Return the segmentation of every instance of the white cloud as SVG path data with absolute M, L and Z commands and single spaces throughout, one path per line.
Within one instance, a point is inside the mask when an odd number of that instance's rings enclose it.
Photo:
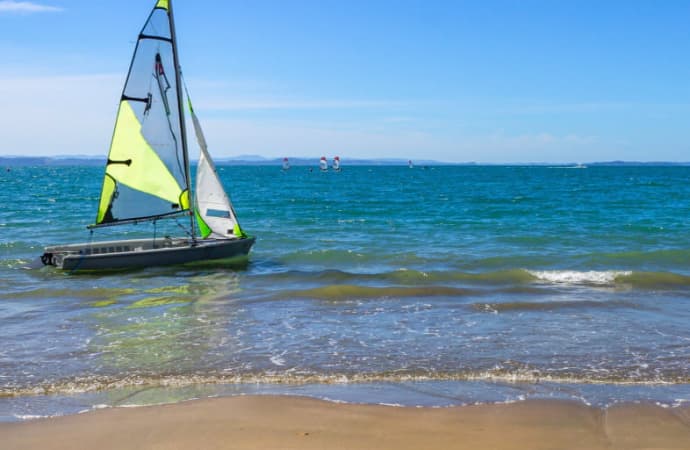
M 298 100 L 290 99 L 286 100 L 276 99 L 244 99 L 246 100 L 226 101 L 220 101 L 214 100 L 206 101 L 201 105 L 204 109 L 216 111 L 251 110 L 310 110 L 333 109 L 359 109 L 386 108 L 400 105 L 400 103 L 384 101 L 368 100 Z
M 0 3 L 0 13 L 29 13 L 52 12 L 58 12 L 63 10 L 62 8 L 51 6 L 43 5 L 32 2 L 9 0 L 2 0 Z
M 431 159 L 450 162 L 516 163 L 543 162 L 586 162 L 603 159 L 615 159 L 616 149 L 611 147 L 610 152 L 590 153 L 602 147 L 603 143 L 598 137 L 542 132 L 527 134 L 507 134 L 502 131 L 484 134 L 466 135 L 461 132 L 448 134 L 420 130 L 414 121 L 405 122 L 406 127 L 393 129 L 386 126 L 387 120 L 351 123 L 298 120 L 247 120 L 223 118 L 203 120 L 203 126 L 211 152 L 215 157 L 234 156 L 241 154 L 257 154 L 269 157 L 296 156 L 317 158 L 321 155 L 339 155 L 343 158 L 372 158 Z
M 344 158 L 419 158 L 458 162 L 474 161 L 496 163 L 539 162 L 587 162 L 597 160 L 622 159 L 621 154 L 626 154 L 628 159 L 650 159 L 648 155 L 633 153 L 636 148 L 614 136 L 598 136 L 574 126 L 569 130 L 555 131 L 546 127 L 529 130 L 506 130 L 488 127 L 478 129 L 456 117 L 442 122 L 416 115 L 397 115 L 394 107 L 388 109 L 377 101 L 300 99 L 296 97 L 288 103 L 267 96 L 256 105 L 265 108 L 294 108 L 287 114 L 224 114 L 213 106 L 248 108 L 254 104 L 253 100 L 234 102 L 232 92 L 223 92 L 216 99 L 206 94 L 196 106 L 212 153 L 215 157 L 257 154 L 269 157 L 339 155 Z M 0 72 L 0 98 L 4 99 L 0 112 L 0 155 L 69 155 L 80 154 L 103 156 L 107 153 L 125 74 L 97 74 L 62 76 L 21 76 Z M 349 114 L 313 114 L 315 108 L 338 108 L 347 110 Z M 670 152 L 676 150 L 670 145 L 668 150 L 660 148 L 657 159 L 678 160 Z M 653 143 L 651 137 L 644 143 Z
M 596 136 L 585 136 L 572 133 L 566 134 L 555 134 L 547 132 L 542 132 L 518 134 L 508 134 L 501 130 L 488 134 L 460 137 L 455 141 L 455 147 L 457 152 L 466 156 L 465 160 L 470 161 L 494 163 L 541 163 L 546 162 L 557 163 L 588 162 L 605 159 L 615 159 L 616 150 Z
M 344 110 L 365 109 L 369 110 L 378 109 L 410 107 L 409 103 L 385 99 L 310 98 L 291 92 L 284 86 L 258 80 L 240 80 L 232 82 L 206 79 L 201 78 L 196 79 L 190 78 L 188 82 L 196 108 L 218 113 L 242 111 L 287 111 Z
M 378 130 L 371 124 L 365 123 L 353 124 L 312 122 L 304 120 L 260 120 L 212 119 L 203 121 L 203 126 L 210 149 L 214 156 L 231 156 L 241 154 L 259 154 L 271 157 L 280 157 L 288 155 L 317 157 L 323 154 L 363 158 L 387 157 L 406 158 L 410 155 L 421 155 L 425 149 L 435 145 L 433 136 L 412 129 L 392 132 L 388 130 Z

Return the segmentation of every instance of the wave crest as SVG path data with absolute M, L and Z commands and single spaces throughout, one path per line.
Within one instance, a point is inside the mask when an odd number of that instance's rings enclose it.
M 10 386 L 0 387 L 0 398 L 27 396 L 64 394 L 71 395 L 83 393 L 132 388 L 154 388 L 158 387 L 181 388 L 196 385 L 268 384 L 281 385 L 372 383 L 393 383 L 439 381 L 477 381 L 511 383 L 539 383 L 544 382 L 562 384 L 654 385 L 689 384 L 690 378 L 687 373 L 679 373 L 657 374 L 651 378 L 632 373 L 597 373 L 553 372 L 516 364 L 512 367 L 498 366 L 490 369 L 449 372 L 425 370 L 402 370 L 366 373 L 297 374 L 289 371 L 278 373 L 214 374 L 203 375 L 199 374 L 182 375 L 154 376 L 98 377 L 94 376 L 51 382 L 33 386 Z
M 309 289 L 290 291 L 281 294 L 281 297 L 302 297 L 329 300 L 364 299 L 379 298 L 394 298 L 417 297 L 442 296 L 465 296 L 474 292 L 468 289 L 440 286 L 416 287 L 378 287 L 351 285 L 330 285 L 327 286 Z
M 620 277 L 624 277 L 632 275 L 633 271 L 618 271 L 614 270 L 602 271 L 584 271 L 562 270 L 554 270 L 534 271 L 530 270 L 529 273 L 535 277 L 537 281 L 546 282 L 556 284 L 571 284 L 594 285 L 605 285 L 614 284 Z

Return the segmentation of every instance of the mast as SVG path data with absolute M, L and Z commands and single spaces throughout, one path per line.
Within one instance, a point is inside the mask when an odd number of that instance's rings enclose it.
M 190 168 L 186 132 L 185 117 L 182 103 L 183 95 L 182 97 L 181 70 L 179 60 L 176 36 L 173 13 L 172 0 L 168 0 L 168 10 L 172 44 L 173 60 L 175 71 L 176 88 L 177 92 L 178 109 L 180 124 L 180 131 L 183 150 L 183 160 L 185 168 L 185 175 L 188 191 L 188 195 L 191 201 L 191 183 Z M 194 214 L 190 211 L 189 215 L 192 240 L 196 241 L 196 235 L 194 221 Z M 190 201 L 190 207 L 193 207 Z

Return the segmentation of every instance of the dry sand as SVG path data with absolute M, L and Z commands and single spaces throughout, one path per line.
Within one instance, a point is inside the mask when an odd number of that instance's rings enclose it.
M 531 401 L 501 405 L 484 405 L 448 408 L 409 408 L 369 405 L 336 404 L 313 399 L 296 397 L 244 396 L 193 401 L 172 405 L 100 410 L 79 415 L 17 423 L 0 424 L 0 449 L 283 449 L 471 449 L 475 450 L 492 449 L 690 449 L 690 408 L 666 409 L 650 405 L 624 405 L 602 410 L 575 403 L 556 401 Z

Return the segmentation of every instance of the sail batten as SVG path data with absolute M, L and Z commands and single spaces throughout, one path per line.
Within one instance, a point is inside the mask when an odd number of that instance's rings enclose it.
M 148 39 L 155 40 L 159 40 L 168 42 L 172 44 L 172 39 L 170 38 L 159 36 L 140 34 L 139 36 L 139 40 L 144 40 Z

